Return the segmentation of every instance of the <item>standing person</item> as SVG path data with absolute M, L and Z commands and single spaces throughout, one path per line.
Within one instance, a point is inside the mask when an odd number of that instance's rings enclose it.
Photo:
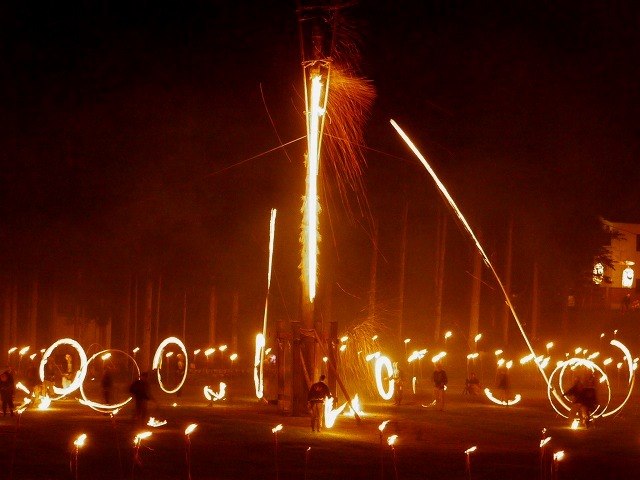
M 433 374 L 434 390 L 434 397 L 436 406 L 439 411 L 443 411 L 444 409 L 445 396 L 444 395 L 448 381 L 447 375 L 440 362 L 435 364 L 435 370 Z
M 325 375 L 321 375 L 319 381 L 313 384 L 310 388 L 308 395 L 308 402 L 311 413 L 311 424 L 312 432 L 315 431 L 320 432 L 324 421 L 324 402 L 326 397 L 331 397 L 330 391 L 327 385 L 324 383 Z
M 393 362 L 393 374 L 392 378 L 394 381 L 394 405 L 399 406 L 401 405 L 403 394 L 403 383 L 404 377 L 402 372 L 398 366 L 398 362 Z
M 155 401 L 150 391 L 150 387 L 148 381 L 148 372 L 143 372 L 140 377 L 131 384 L 129 391 L 133 395 L 135 402 L 135 407 L 133 419 L 135 424 L 143 426 L 148 422 L 148 401 Z
M 9 368 L 0 375 L 0 394 L 2 405 L 3 416 L 6 416 L 7 407 L 9 407 L 10 415 L 13 416 L 14 414 L 14 405 L 13 400 L 15 393 L 15 385 L 13 377 Z
M 508 400 L 509 397 L 510 385 L 508 370 L 507 365 L 501 365 L 498 369 L 496 375 L 496 388 L 501 391 L 501 399 L 503 402 Z
M 113 371 L 111 366 L 105 366 L 102 377 L 101 382 L 101 386 L 103 391 L 103 395 L 106 405 L 110 405 L 112 402 L 113 380 Z

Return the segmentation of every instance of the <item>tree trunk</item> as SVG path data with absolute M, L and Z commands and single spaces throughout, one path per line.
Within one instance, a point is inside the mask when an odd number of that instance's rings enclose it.
M 142 371 L 147 371 L 151 369 L 151 340 L 153 313 L 152 309 L 153 303 L 153 282 L 151 276 L 148 274 L 146 281 L 144 310 L 143 317 L 143 332 L 141 352 L 141 367 Z

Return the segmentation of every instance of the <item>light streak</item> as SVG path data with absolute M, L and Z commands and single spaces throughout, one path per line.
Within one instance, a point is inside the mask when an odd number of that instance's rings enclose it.
M 520 394 L 515 395 L 514 399 L 510 400 L 500 400 L 495 397 L 492 393 L 489 388 L 485 388 L 484 391 L 485 394 L 489 400 L 496 404 L 505 406 L 509 406 L 517 404 L 522 398 Z
M 183 342 L 176 337 L 168 337 L 163 340 L 158 347 L 154 355 L 152 367 L 157 373 L 158 382 L 161 389 L 166 393 L 170 394 L 178 392 L 185 382 L 188 370 L 188 355 L 187 350 Z M 166 388 L 162 380 L 160 369 L 162 354 L 168 344 L 175 344 L 181 349 L 184 354 L 184 361 L 185 363 L 182 377 L 174 389 L 170 389 Z
M 346 406 L 346 402 L 338 408 L 333 409 L 333 403 L 334 399 L 331 397 L 325 399 L 324 406 L 325 426 L 328 428 L 332 428 L 334 425 L 337 417 L 342 413 Z
M 392 363 L 388 357 L 384 356 L 380 356 L 376 361 L 375 366 L 375 376 L 378 392 L 384 400 L 389 400 L 393 397 L 394 389 L 394 381 L 392 377 L 393 375 L 393 368 Z M 387 371 L 387 376 L 384 378 L 389 378 L 388 386 L 388 390 L 385 389 L 383 383 L 382 370 L 384 367 Z
M 535 352 L 526 334 L 508 294 L 504 286 L 492 264 L 470 226 L 444 185 L 439 179 L 434 171 L 420 152 L 409 138 L 394 120 L 389 121 L 395 129 L 409 147 L 427 170 L 446 199 L 460 221 L 466 229 L 483 258 L 485 263 L 493 274 L 500 288 L 523 338 L 530 352 L 536 356 Z M 548 386 L 549 380 L 544 370 L 539 367 L 538 369 Z
M 118 410 L 123 407 L 132 400 L 132 396 L 128 396 L 124 401 L 111 404 L 105 404 L 93 401 L 88 399 L 84 390 L 84 382 L 80 384 L 80 391 L 82 398 L 81 403 L 101 413 L 109 413 L 114 410 Z M 103 350 L 94 354 L 87 360 L 85 368 L 85 377 L 91 363 L 98 357 L 103 358 L 108 353 L 111 357 L 111 353 L 118 353 L 127 357 L 131 360 L 137 371 L 137 377 L 140 377 L 140 370 L 134 358 L 129 355 L 124 351 L 112 349 L 110 350 Z
M 31 394 L 30 390 L 20 382 L 18 382 L 15 384 L 15 388 L 22 390 L 23 392 L 27 394 Z
M 259 399 L 263 398 L 264 393 L 263 390 L 263 379 L 261 375 L 262 371 L 261 371 L 263 351 L 265 346 L 265 338 L 263 334 L 259 333 L 256 337 L 256 342 L 254 364 L 254 382 L 256 397 Z
M 260 343 L 256 338 L 256 356 L 254 366 L 254 380 L 256 395 L 258 399 L 263 398 L 264 392 L 264 355 L 265 341 L 267 333 L 268 303 L 270 288 L 273 262 L 274 240 L 275 233 L 276 209 L 272 209 L 270 219 L 269 254 L 267 282 L 267 290 L 265 298 L 265 303 L 263 321 L 262 337 Z M 261 347 L 258 349 L 259 342 Z
M 309 301 L 313 304 L 316 294 L 318 243 L 318 215 L 319 211 L 317 187 L 317 179 L 319 171 L 321 136 L 321 119 L 325 112 L 322 103 L 322 95 L 324 88 L 321 74 L 311 73 L 311 90 L 310 97 L 307 101 L 307 129 L 308 151 L 306 157 L 307 167 L 306 190 L 305 199 L 303 207 L 304 218 L 303 223 L 303 255 L 303 274 L 308 292 Z
M 59 345 L 69 345 L 77 351 L 80 358 L 80 368 L 76 373 L 74 379 L 68 387 L 64 388 L 53 386 L 53 392 L 59 395 L 58 399 L 67 395 L 78 389 L 84 380 L 86 373 L 87 357 L 81 345 L 75 340 L 68 338 L 63 338 L 55 342 L 47 349 L 43 355 L 40 363 L 39 372 L 41 381 L 44 382 L 45 378 L 45 372 L 44 370 L 50 355 Z

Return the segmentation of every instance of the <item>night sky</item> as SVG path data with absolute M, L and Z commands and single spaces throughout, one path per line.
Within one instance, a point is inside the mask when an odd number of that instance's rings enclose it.
M 295 2 L 125 2 L 19 3 L 0 6 L 0 136 L 2 163 L 0 174 L 0 262 L 4 284 L 38 273 L 53 288 L 70 288 L 83 270 L 85 301 L 96 303 L 131 273 L 152 271 L 166 279 L 168 291 L 186 288 L 196 297 L 212 283 L 220 289 L 223 313 L 226 294 L 239 290 L 247 323 L 259 325 L 266 287 L 269 209 L 279 209 L 274 273 L 273 316 L 290 320 L 296 316 L 300 209 L 304 185 L 304 100 Z M 339 200 L 323 205 L 320 286 L 332 285 L 334 314 L 344 326 L 365 314 L 368 300 L 372 218 L 379 227 L 378 315 L 393 329 L 398 314 L 400 246 L 403 210 L 409 205 L 405 313 L 411 334 L 432 335 L 435 214 L 443 204 L 431 179 L 388 124 L 393 117 L 415 141 L 448 188 L 473 227 L 481 230 L 490 256 L 503 269 L 508 220 L 514 218 L 514 289 L 527 310 L 533 257 L 543 264 L 543 303 L 553 311 L 576 266 L 588 267 L 582 245 L 587 247 L 597 214 L 613 221 L 640 222 L 638 194 L 640 42 L 640 10 L 634 1 L 446 1 L 362 2 L 347 13 L 361 38 L 362 75 L 372 80 L 378 96 L 364 133 L 367 143 L 365 181 L 371 216 L 348 216 Z M 468 311 L 472 245 L 449 217 L 444 325 L 464 329 Z M 490 279 L 482 301 L 497 296 Z M 202 322 L 203 308 L 193 306 L 194 322 Z M 328 175 L 323 177 L 325 191 L 334 188 Z

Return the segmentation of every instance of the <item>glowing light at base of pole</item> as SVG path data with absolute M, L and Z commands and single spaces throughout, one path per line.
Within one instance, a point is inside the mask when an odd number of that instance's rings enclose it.
M 346 416 L 354 417 L 356 413 L 360 416 L 364 416 L 364 413 L 360 404 L 360 400 L 358 394 L 357 395 L 356 393 L 351 401 L 351 405 L 348 411 L 343 414 Z
M 508 406 L 514 405 L 518 403 L 522 398 L 520 394 L 515 395 L 514 399 L 510 400 L 500 400 L 494 396 L 488 388 L 485 388 L 484 392 L 487 398 L 494 403 L 499 405 Z
M 311 90 L 308 108 L 307 132 L 308 152 L 306 157 L 307 165 L 306 191 L 303 209 L 303 237 L 304 241 L 303 248 L 306 253 L 303 259 L 304 276 L 307 288 L 309 301 L 313 304 L 316 294 L 317 270 L 318 242 L 318 217 L 319 211 L 317 185 L 317 181 L 319 169 L 321 123 L 320 119 L 326 113 L 322 105 L 322 95 L 324 87 L 322 81 L 322 76 L 318 74 L 311 74 Z
M 188 370 L 188 354 L 185 346 L 181 340 L 176 337 L 169 337 L 164 339 L 158 347 L 154 355 L 152 368 L 157 371 L 157 376 L 160 388 L 166 393 L 170 394 L 178 392 L 185 382 Z M 169 344 L 175 344 L 181 349 L 184 355 L 184 371 L 179 383 L 174 389 L 170 389 L 166 388 L 162 380 L 160 369 L 161 361 L 164 350 Z
M 331 428 L 334 426 L 336 419 L 342 412 L 345 408 L 347 404 L 345 403 L 336 409 L 333 409 L 333 403 L 334 399 L 331 397 L 325 399 L 324 406 L 324 420 L 326 428 Z
M 393 397 L 394 391 L 394 381 L 391 377 L 393 376 L 393 368 L 391 360 L 385 356 L 379 356 L 376 361 L 375 366 L 375 378 L 378 391 L 381 397 L 385 400 L 389 400 Z M 389 378 L 388 385 L 388 389 L 385 389 L 383 382 L 382 369 L 386 369 L 387 375 L 383 378 Z
M 45 396 L 40 398 L 40 402 L 38 406 L 39 411 L 40 410 L 45 410 L 49 409 L 52 400 L 47 396 Z
M 256 335 L 255 357 L 254 362 L 254 383 L 256 396 L 258 399 L 262 399 L 264 394 L 263 385 L 263 380 L 262 371 L 260 368 L 262 360 L 265 344 L 265 339 L 262 333 Z
M 53 385 L 53 391 L 61 398 L 71 393 L 80 387 L 81 384 L 84 380 L 86 372 L 87 357 L 81 345 L 75 340 L 68 338 L 63 338 L 53 343 L 44 353 L 41 360 L 39 370 L 40 378 L 43 383 L 45 380 L 45 367 L 49 358 L 49 357 L 56 348 L 62 345 L 68 345 L 74 348 L 77 352 L 80 358 L 80 368 L 76 373 L 73 381 L 65 388 L 60 388 Z

